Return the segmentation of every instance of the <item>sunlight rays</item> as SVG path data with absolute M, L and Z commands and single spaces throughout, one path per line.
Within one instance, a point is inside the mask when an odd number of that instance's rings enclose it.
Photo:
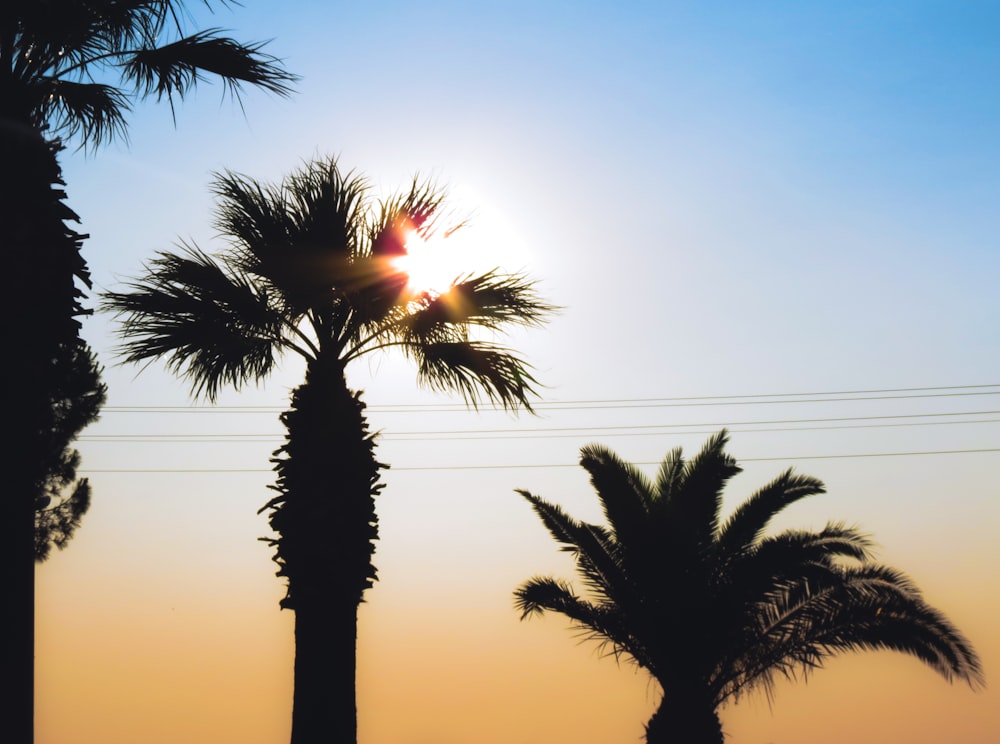
M 447 292 L 459 277 L 467 273 L 469 267 L 462 267 L 463 258 L 467 261 L 469 257 L 464 257 L 460 246 L 446 237 L 433 236 L 425 239 L 414 230 L 408 233 L 404 242 L 406 253 L 393 258 L 391 262 L 393 267 L 407 275 L 407 288 L 414 295 L 428 294 L 439 295 Z

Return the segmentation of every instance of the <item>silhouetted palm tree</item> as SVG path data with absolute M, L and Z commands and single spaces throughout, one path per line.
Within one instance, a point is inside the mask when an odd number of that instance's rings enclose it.
M 194 393 L 213 399 L 222 385 L 241 386 L 268 376 L 283 351 L 295 353 L 306 361 L 306 381 L 293 392 L 290 409 L 281 417 L 287 431 L 285 443 L 275 454 L 278 495 L 268 503 L 279 575 L 287 578 L 287 593 L 281 606 L 294 610 L 296 646 L 292 741 L 298 744 L 320 741 L 356 741 L 355 666 L 358 604 L 377 576 L 371 560 L 378 531 L 374 497 L 383 486 L 360 394 L 347 382 L 346 367 L 361 356 L 397 348 L 417 363 L 419 381 L 433 388 L 459 391 L 472 405 L 484 399 L 506 407 L 529 406 L 534 381 L 526 364 L 506 348 L 469 337 L 476 328 L 495 333 L 508 325 L 539 325 L 553 309 L 536 296 L 532 283 L 522 276 L 491 273 L 461 278 L 443 295 L 408 293 L 406 276 L 393 267 L 393 259 L 404 253 L 408 234 L 430 235 L 441 219 L 442 194 L 416 180 L 408 192 L 374 204 L 362 177 L 342 172 L 333 159 L 309 164 L 274 188 L 230 173 L 217 179 L 218 225 L 231 247 L 214 258 L 191 246 L 181 254 L 161 254 L 127 292 L 106 294 L 108 306 L 122 317 L 123 353 L 129 362 L 163 357 L 175 372 L 191 380 Z
M 16 744 L 30 744 L 33 736 L 35 591 L 35 562 L 45 559 L 53 545 L 61 547 L 69 540 L 90 500 L 89 483 L 75 477 L 79 457 L 72 444 L 80 430 L 95 419 L 105 396 L 99 368 L 87 344 L 80 337 L 81 293 L 74 282 L 88 280 L 79 247 L 84 237 L 67 226 L 76 217 L 65 204 L 56 154 L 60 145 L 38 138 L 19 141 L 0 131 L 0 161 L 11 168 L 0 179 L 0 236 L 7 287 L 2 296 L 3 337 L 10 359 L 0 397 L 6 418 L 6 436 L 0 450 L 0 466 L 8 476 L 5 492 L 0 499 L 0 522 L 5 530 L 0 542 L 0 582 L 4 588 L 0 602 L 7 629 L 0 637 L 0 668 L 11 683 L 0 698 L 0 713 L 6 741 Z
M 12 481 L 0 506 L 7 532 L 0 542 L 0 573 L 5 587 L 2 609 L 12 626 L 0 642 L 0 668 L 19 683 L 0 698 L 0 718 L 9 741 L 24 744 L 33 740 L 34 638 L 34 563 L 48 556 L 51 545 L 65 546 L 90 501 L 87 480 L 76 480 L 77 453 L 70 446 L 81 429 L 96 418 L 105 395 L 98 364 L 79 334 L 83 289 L 90 286 L 86 266 L 78 251 L 84 236 L 67 227 L 78 218 L 65 204 L 57 156 L 64 136 L 90 149 L 126 132 L 126 117 L 135 101 L 152 96 L 174 104 L 208 76 L 219 79 L 235 97 L 245 84 L 285 95 L 294 79 L 275 58 L 261 52 L 261 44 L 241 44 L 213 30 L 184 34 L 185 3 L 178 0 L 6 0 L 0 4 L 0 204 L 0 229 L 9 291 L 4 293 L 5 343 L 18 360 L 3 388 L 3 408 L 9 423 L 1 464 Z M 205 0 L 206 7 L 230 4 Z
M 82 145 L 94 147 L 116 136 L 126 136 L 126 116 L 135 100 L 153 96 L 173 104 L 208 76 L 221 80 L 235 97 L 246 84 L 285 95 L 294 79 L 274 57 L 261 53 L 262 43 L 240 43 L 214 29 L 185 33 L 186 2 L 177 0 L 7 0 L 0 11 L 0 123 L 8 134 L 17 130 L 29 136 L 47 129 L 54 135 L 80 138 Z M 203 0 L 206 7 L 231 5 L 227 0 Z
M 126 116 L 135 100 L 152 96 L 174 104 L 207 76 L 218 78 L 236 98 L 244 84 L 285 95 L 294 79 L 275 58 L 261 52 L 261 43 L 241 44 L 213 29 L 184 34 L 185 3 L 178 0 L 11 0 L 0 9 L 0 151 L 7 175 L 0 189 L 0 209 L 11 284 L 17 288 L 11 308 L 42 321 L 11 326 L 26 338 L 7 338 L 27 363 L 21 386 L 7 386 L 19 431 L 11 438 L 25 451 L 15 451 L 11 462 L 41 466 L 43 474 L 31 473 L 32 492 L 26 499 L 33 505 L 53 504 L 57 488 L 73 486 L 77 454 L 67 447 L 81 428 L 95 419 L 104 394 L 98 367 L 88 346 L 79 337 L 79 316 L 88 314 L 80 301 L 91 280 L 78 250 L 84 238 L 65 224 L 78 218 L 66 205 L 56 153 L 62 149 L 61 137 L 78 140 L 80 145 L 91 148 L 127 132 Z M 72 510 L 37 512 L 36 557 L 44 560 L 52 544 L 65 545 L 89 499 L 70 496 Z M 93 383 L 83 396 L 79 381 L 85 377 Z M 79 495 L 88 489 L 82 481 L 74 487 Z M 72 389 L 79 394 L 68 399 L 61 389 Z M 59 431 L 61 442 L 54 442 L 53 430 Z
M 815 670 L 831 655 L 845 651 L 889 649 L 913 655 L 949 679 L 961 679 L 975 687 L 982 683 L 982 669 L 973 648 L 941 613 L 925 603 L 915 585 L 899 571 L 872 562 L 869 539 L 855 528 L 830 523 L 821 531 L 789 530 L 766 537 L 769 520 L 791 503 L 825 490 L 821 481 L 788 470 L 740 504 L 725 521 L 720 514 L 723 486 L 741 469 L 725 451 L 726 431 L 711 438 L 696 457 L 686 461 L 678 447 L 664 459 L 655 482 L 602 446 L 592 445 L 582 449 L 581 464 L 589 473 L 609 527 L 575 521 L 559 507 L 521 490 L 554 539 L 572 555 L 590 598 L 579 596 L 567 581 L 536 577 L 523 584 L 514 595 L 523 618 L 548 611 L 562 613 L 589 637 L 601 641 L 616 657 L 627 656 L 659 682 L 663 699 L 645 729 L 649 743 L 719 744 L 724 739 L 717 711 L 722 704 L 757 686 L 770 691 L 775 679 Z
M 34 643 L 34 563 L 67 543 L 89 503 L 89 484 L 75 478 L 79 454 L 70 446 L 82 428 L 96 419 L 105 394 L 95 356 L 79 334 L 84 289 L 91 285 L 79 248 L 84 237 L 66 225 L 79 219 L 66 205 L 57 157 L 64 137 L 91 149 L 127 131 L 127 115 L 135 101 L 152 96 L 174 105 L 204 79 L 217 78 L 237 98 L 244 84 L 284 95 L 294 79 L 275 58 L 262 53 L 260 43 L 241 44 L 213 29 L 185 34 L 185 3 L 178 0 L 6 0 L 0 4 L 0 158 L 4 171 L 0 184 L 0 227 L 9 291 L 4 293 L 4 342 L 17 358 L 16 372 L 3 387 L 3 407 L 9 422 L 1 469 L 12 479 L 0 508 L 7 532 L 0 544 L 0 576 L 4 581 L 3 611 L 12 626 L 0 642 L 0 668 L 19 683 L 0 700 L 0 718 L 10 742 L 23 744 L 32 740 Z M 206 7 L 230 4 L 205 0 Z

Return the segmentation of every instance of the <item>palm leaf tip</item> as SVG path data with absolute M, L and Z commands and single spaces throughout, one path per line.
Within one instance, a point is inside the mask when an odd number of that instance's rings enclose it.
M 116 137 L 128 141 L 125 115 L 131 108 L 129 98 L 113 86 L 98 83 L 63 80 L 54 80 L 51 85 L 46 102 L 40 107 L 44 116 L 57 122 L 56 128 L 70 138 L 80 135 L 80 148 L 95 147 Z
M 536 289 L 538 283 L 522 273 L 503 274 L 497 268 L 479 275 L 455 282 L 446 295 L 448 302 L 454 307 L 466 310 L 469 316 L 479 324 L 493 327 L 501 323 L 510 323 L 532 327 L 543 325 L 554 314 L 558 313 L 560 308 L 542 300 Z
M 645 522 L 655 499 L 654 490 L 650 481 L 640 469 L 622 459 L 610 449 L 597 444 L 592 444 L 581 448 L 580 465 L 590 474 L 590 481 L 600 501 L 605 518 L 617 537 L 626 542 L 645 532 Z
M 165 45 L 141 49 L 135 52 L 124 65 L 125 78 L 132 82 L 143 96 L 155 94 L 158 99 L 181 98 L 209 73 L 221 79 L 230 94 L 239 100 L 243 85 L 248 84 L 281 96 L 289 96 L 298 77 L 286 71 L 278 58 L 260 52 L 265 43 L 242 44 L 230 38 L 219 36 L 220 29 L 207 29 Z
M 419 375 L 421 382 L 433 389 L 459 392 L 470 406 L 477 408 L 485 399 L 508 410 L 522 407 L 531 412 L 531 398 L 538 396 L 534 386 L 538 384 L 531 372 L 531 366 L 512 353 L 495 345 L 469 341 L 431 343 L 413 350 L 419 355 Z
M 282 337 L 281 320 L 269 304 L 266 293 L 259 293 L 238 273 L 228 271 L 226 266 L 194 247 L 190 247 L 181 255 L 162 253 L 146 265 L 146 275 L 128 284 L 127 291 L 102 293 L 103 309 L 114 314 L 120 321 L 118 336 L 124 340 L 116 351 L 127 363 L 148 363 L 155 359 L 165 359 L 167 368 L 191 382 L 193 394 L 214 400 L 223 385 L 230 384 L 239 389 L 251 381 L 265 377 L 274 366 Z
M 572 607 L 576 607 L 581 603 L 568 582 L 547 577 L 535 576 L 522 584 L 514 593 L 514 601 L 515 609 L 520 612 L 522 621 L 530 617 L 543 615 L 547 611 L 553 611 L 568 614 L 567 610 Z

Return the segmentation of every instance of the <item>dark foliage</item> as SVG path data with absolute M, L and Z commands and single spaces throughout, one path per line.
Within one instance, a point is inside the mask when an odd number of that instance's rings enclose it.
M 949 680 L 960 679 L 975 687 L 983 681 L 980 661 L 971 646 L 943 614 L 926 603 L 914 584 L 900 572 L 872 561 L 869 539 L 855 528 L 833 523 L 818 531 L 790 530 L 767 536 L 766 526 L 782 509 L 808 496 L 825 492 L 822 482 L 787 470 L 746 500 L 724 521 L 721 515 L 723 486 L 741 469 L 725 451 L 726 432 L 712 437 L 696 456 L 686 460 L 679 448 L 665 457 L 655 482 L 605 448 L 594 445 L 582 450 L 581 464 L 589 473 L 609 526 L 577 522 L 560 508 L 526 491 L 521 491 L 554 539 L 572 556 L 587 593 L 579 596 L 568 582 L 535 576 L 514 593 L 522 618 L 550 611 L 567 616 L 575 627 L 617 656 L 630 659 L 656 679 L 663 692 L 662 703 L 646 727 L 649 744 L 683 741 L 692 744 L 718 744 L 724 740 L 717 709 L 746 691 L 760 687 L 770 696 L 776 678 L 792 678 L 820 667 L 829 656 L 846 651 L 888 649 L 913 655 Z

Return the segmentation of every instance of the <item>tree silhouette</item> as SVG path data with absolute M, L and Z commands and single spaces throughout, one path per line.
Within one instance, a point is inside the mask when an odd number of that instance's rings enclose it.
M 526 581 L 514 594 L 523 618 L 548 611 L 560 613 L 617 657 L 626 656 L 652 676 L 663 690 L 660 705 L 646 726 L 647 743 L 719 744 L 724 739 L 717 709 L 746 691 L 760 687 L 770 692 L 776 678 L 808 673 L 835 653 L 884 648 L 913 655 L 949 680 L 960 679 L 977 688 L 984 681 L 976 652 L 942 613 L 926 604 L 916 586 L 900 572 L 872 561 L 870 539 L 854 528 L 832 523 L 820 531 L 790 530 L 765 536 L 769 521 L 784 508 L 805 497 L 826 491 L 819 480 L 787 470 L 739 505 L 725 521 L 721 517 L 722 491 L 727 481 L 741 470 L 725 450 L 726 430 L 712 437 L 694 458 L 685 460 L 679 447 L 666 456 L 654 481 L 600 445 L 584 447 L 580 464 L 588 471 L 609 526 L 577 522 L 558 506 L 521 490 L 551 535 L 572 556 L 589 597 L 578 595 L 567 581 L 538 577 Z
M 377 525 L 374 497 L 384 487 L 360 393 L 349 386 L 345 368 L 357 358 L 395 348 L 417 363 L 419 381 L 432 388 L 457 391 L 473 406 L 484 400 L 509 408 L 530 407 L 534 381 L 526 364 L 507 348 L 469 336 L 474 331 L 498 332 L 511 325 L 539 325 L 551 311 L 524 276 L 493 272 L 459 278 L 445 294 L 409 293 L 406 276 L 393 266 L 393 259 L 405 253 L 408 235 L 432 235 L 442 218 L 443 194 L 416 179 L 409 190 L 376 203 L 363 177 L 341 171 L 334 158 L 310 163 L 273 187 L 230 173 L 216 179 L 217 227 L 229 240 L 229 248 L 213 257 L 190 245 L 179 254 L 161 253 L 127 292 L 106 294 L 107 306 L 122 318 L 123 358 L 138 363 L 161 357 L 175 373 L 190 380 L 194 394 L 213 400 L 223 384 L 238 388 L 268 376 L 284 351 L 306 360 L 306 380 L 293 391 L 290 408 L 280 417 L 286 429 L 285 444 L 275 452 L 276 494 L 260 511 L 269 510 L 279 575 L 287 578 L 287 593 L 281 605 L 295 612 L 295 656 L 292 743 L 356 742 L 355 668 L 358 606 L 377 577 L 372 561 Z
M 5 342 L 10 353 L 2 396 L 9 428 L 1 451 L 8 482 L 7 492 L 0 501 L 0 520 L 6 532 L 0 543 L 0 572 L 7 629 L 0 641 L 0 666 L 14 682 L 1 697 L 0 710 L 9 741 L 19 744 L 33 741 L 34 606 L 34 561 L 45 559 L 53 545 L 62 547 L 70 538 L 89 502 L 90 491 L 86 480 L 75 480 L 79 456 L 70 445 L 80 430 L 95 419 L 106 395 L 94 357 L 79 335 L 80 317 L 84 312 L 76 283 L 89 281 L 78 249 L 83 237 L 66 224 L 76 216 L 65 205 L 56 153 L 60 147 L 41 138 L 25 140 L 18 146 L 8 137 L 0 137 L 4 164 L 13 164 L 0 200 L 0 227 L 8 276 L 8 288 L 2 294 Z
M 8 532 L 0 544 L 5 587 L 3 607 L 12 627 L 0 644 L 0 664 L 19 684 L 1 698 L 0 713 L 10 742 L 21 744 L 33 739 L 34 609 L 34 562 L 48 556 L 52 546 L 65 547 L 90 502 L 87 480 L 75 481 L 79 455 L 69 445 L 84 427 L 95 420 L 106 395 L 95 358 L 79 334 L 83 292 L 91 283 L 79 249 L 85 237 L 66 225 L 79 220 L 65 204 L 58 158 L 64 137 L 90 149 L 127 133 L 127 115 L 135 101 L 152 96 L 173 105 L 209 76 L 221 80 L 235 98 L 245 84 L 285 95 L 294 79 L 275 58 L 261 52 L 261 44 L 241 44 L 213 30 L 184 34 L 185 3 L 175 0 L 9 0 L 0 5 L 0 158 L 5 172 L 0 184 L 0 224 L 9 289 L 4 295 L 5 340 L 18 369 L 4 384 L 3 403 L 12 423 L 3 452 L 6 473 L 15 481 L 0 505 Z
M 47 129 L 52 135 L 79 139 L 81 145 L 92 148 L 127 133 L 127 115 L 136 101 L 153 96 L 173 106 L 208 76 L 219 79 L 230 94 L 237 98 L 246 84 L 286 96 L 296 77 L 286 72 L 278 59 L 263 53 L 261 43 L 239 43 L 214 28 L 187 34 L 184 24 L 190 17 L 182 0 L 9 0 L 0 11 L 0 123 L 7 132 L 32 137 Z M 202 0 L 206 7 L 235 5 L 227 0 Z

